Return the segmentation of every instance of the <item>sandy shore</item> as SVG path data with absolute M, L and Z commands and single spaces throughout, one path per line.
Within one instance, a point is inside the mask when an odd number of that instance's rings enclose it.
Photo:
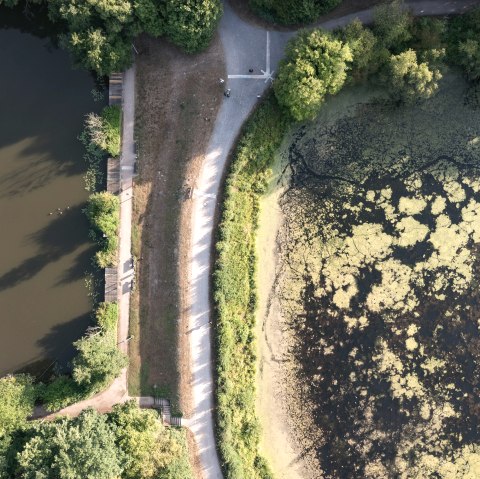
M 285 373 L 284 369 L 288 361 L 286 346 L 288 341 L 285 335 L 285 329 L 282 325 L 280 306 L 276 292 L 277 280 L 280 273 L 278 259 L 277 234 L 282 224 L 282 214 L 278 201 L 287 179 L 281 172 L 284 161 L 278 156 L 273 177 L 268 192 L 261 201 L 259 228 L 257 236 L 257 253 L 258 257 L 257 284 L 259 296 L 259 305 L 257 315 L 258 360 L 257 395 L 257 410 L 262 428 L 260 447 L 261 454 L 266 458 L 274 473 L 276 479 L 303 479 L 307 477 L 303 471 L 301 454 L 295 450 L 287 413 L 287 398 L 284 379 Z

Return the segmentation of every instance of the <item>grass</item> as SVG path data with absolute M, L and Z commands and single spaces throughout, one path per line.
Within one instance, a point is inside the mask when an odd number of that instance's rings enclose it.
M 255 252 L 255 234 L 257 228 L 260 196 L 266 187 L 275 152 L 279 146 L 288 127 L 288 123 L 271 94 L 258 108 L 246 125 L 236 150 L 226 182 L 223 211 L 219 227 L 214 278 L 214 299 L 216 310 L 217 333 L 216 338 L 217 408 L 217 429 L 225 477 L 229 479 L 251 479 L 272 477 L 265 462 L 258 454 L 259 432 L 259 422 L 255 412 L 255 378 L 256 374 L 255 325 L 255 311 L 257 303 L 255 280 L 256 257 Z

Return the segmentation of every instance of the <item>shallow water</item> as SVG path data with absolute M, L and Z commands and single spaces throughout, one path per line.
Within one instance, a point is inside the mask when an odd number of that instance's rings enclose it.
M 292 172 L 290 188 L 280 202 L 285 220 L 279 235 L 280 262 L 285 272 L 281 287 L 282 308 L 292 339 L 289 346 L 294 358 L 294 372 L 289 379 L 293 395 L 303 387 L 302 394 L 295 398 L 314 425 L 307 430 L 301 423 L 295 433 L 305 450 L 312 444 L 324 478 L 459 477 L 480 458 L 478 383 L 480 372 L 479 294 L 478 290 L 480 227 L 480 109 L 470 108 L 467 86 L 459 75 L 446 74 L 437 97 L 419 105 L 401 107 L 381 101 L 366 101 L 360 90 L 345 91 L 331 101 L 317 121 L 295 131 L 288 152 Z
M 73 354 L 72 342 L 82 335 L 89 323 L 91 304 L 85 285 L 85 272 L 90 268 L 93 246 L 88 239 L 88 224 L 82 212 L 87 196 L 84 185 L 85 162 L 83 158 L 83 147 L 76 138 L 81 131 L 85 113 L 101 109 L 101 103 L 94 103 L 90 92 L 95 85 L 92 75 L 84 71 L 73 70 L 69 56 L 66 52 L 53 47 L 47 38 L 42 39 L 15 29 L 2 29 L 0 34 L 0 223 L 2 230 L 0 237 L 0 312 L 0 376 L 25 368 L 37 373 L 56 360 L 65 363 Z

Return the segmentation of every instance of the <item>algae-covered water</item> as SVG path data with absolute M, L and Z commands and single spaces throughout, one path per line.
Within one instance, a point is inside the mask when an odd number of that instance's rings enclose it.
M 319 477 L 338 478 L 434 478 L 480 477 L 480 300 L 479 282 L 480 208 L 480 111 L 467 101 L 467 86 L 460 77 L 449 73 L 442 82 L 437 97 L 415 106 L 400 106 L 377 100 L 365 89 L 347 90 L 331 100 L 316 121 L 296 131 L 287 152 L 291 173 L 290 186 L 280 201 L 285 222 L 279 234 L 282 275 L 281 291 L 284 320 L 293 337 L 289 347 L 294 359 L 294 375 L 287 380 L 302 395 L 295 398 L 312 420 L 308 431 L 299 427 L 298 440 L 314 450 Z

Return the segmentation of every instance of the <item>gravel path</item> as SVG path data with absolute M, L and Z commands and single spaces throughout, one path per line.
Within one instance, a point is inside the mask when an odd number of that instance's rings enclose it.
M 193 200 L 191 231 L 191 263 L 190 278 L 191 286 L 189 330 L 191 347 L 194 414 L 184 422 L 192 429 L 198 446 L 204 479 L 221 479 L 222 475 L 215 444 L 213 411 L 214 397 L 213 367 L 211 347 L 210 302 L 209 298 L 211 258 L 215 208 L 228 156 L 242 127 L 258 100 L 257 95 L 262 95 L 270 83 L 269 74 L 274 73 L 282 56 L 287 42 L 296 32 L 268 32 L 263 28 L 248 24 L 238 17 L 228 3 L 224 3 L 224 14 L 220 26 L 220 34 L 226 57 L 227 72 L 230 78 L 226 79 L 225 88 L 231 89 L 230 98 L 225 98 L 217 116 L 214 129 L 201 170 L 197 179 Z M 449 1 L 415 1 L 409 4 L 415 15 L 434 15 L 460 12 L 479 2 L 471 0 L 453 0 Z M 372 18 L 372 10 L 367 10 L 323 23 L 321 27 L 331 29 L 344 25 L 357 17 L 367 24 Z

